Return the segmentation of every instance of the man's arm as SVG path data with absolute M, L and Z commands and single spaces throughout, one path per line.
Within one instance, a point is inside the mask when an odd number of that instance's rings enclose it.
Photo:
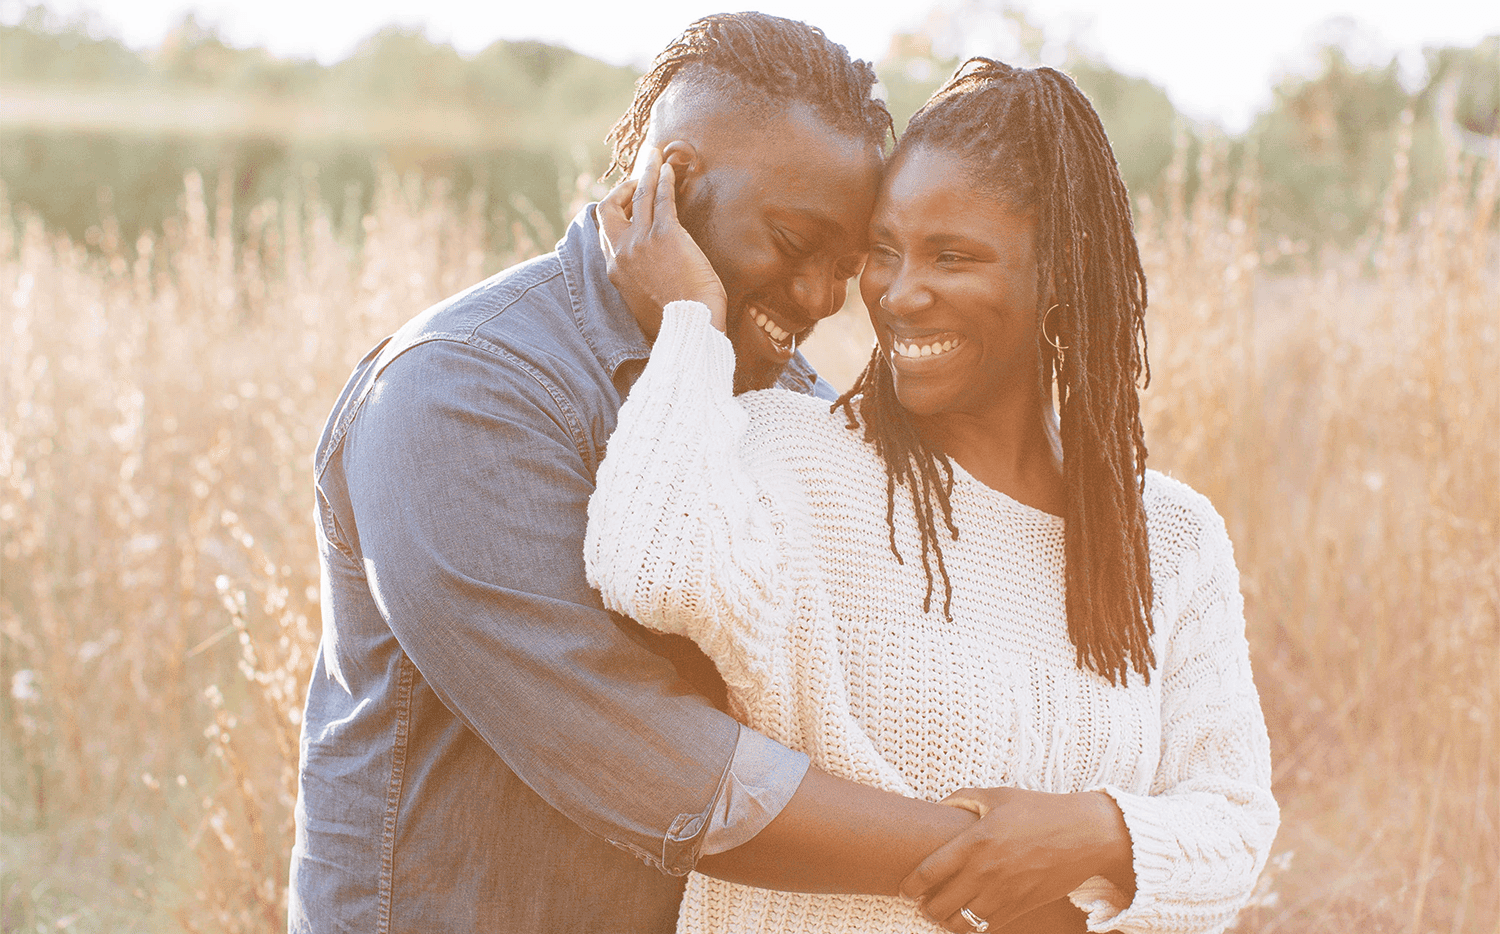
M 518 776 L 572 821 L 674 873 L 693 868 L 740 726 L 688 689 L 664 660 L 641 647 L 613 622 L 584 578 L 582 543 L 592 476 L 579 449 L 577 415 L 519 361 L 498 362 L 492 353 L 449 341 L 415 347 L 389 366 L 350 430 L 346 462 L 358 540 L 374 594 L 403 649 L 445 704 L 498 753 Z M 778 770 L 792 802 L 757 819 L 771 821 L 747 843 L 703 860 L 699 868 L 747 883 L 794 890 L 896 893 L 900 880 L 920 859 L 974 820 L 971 814 L 804 771 L 805 758 L 789 751 Z

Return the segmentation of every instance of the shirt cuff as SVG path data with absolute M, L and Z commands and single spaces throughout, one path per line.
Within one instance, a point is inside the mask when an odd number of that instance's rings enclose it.
M 741 725 L 734 752 L 713 809 L 699 855 L 712 855 L 737 847 L 759 833 L 791 800 L 810 766 L 807 754 L 785 747 Z

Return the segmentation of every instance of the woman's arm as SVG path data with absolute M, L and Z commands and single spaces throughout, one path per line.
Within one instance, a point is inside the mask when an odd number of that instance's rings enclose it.
M 1162 746 L 1150 794 L 1132 794 L 1113 787 L 1073 796 L 1005 789 L 965 790 L 949 800 L 989 816 L 925 860 L 902 885 L 908 897 L 925 896 L 929 915 L 959 932 L 970 929 L 952 913 L 965 905 L 993 921 L 1005 922 L 1024 906 L 1063 890 L 1089 914 L 1089 930 L 1149 934 L 1219 931 L 1230 922 L 1249 895 L 1268 855 L 1280 816 L 1270 792 L 1269 742 L 1250 670 L 1238 576 L 1223 523 L 1204 499 L 1192 493 L 1189 521 L 1199 524 L 1196 547 L 1189 546 L 1174 593 L 1158 595 L 1158 605 L 1167 605 L 1172 629 L 1162 651 Z
M 667 306 L 652 357 L 623 406 L 590 500 L 584 558 L 590 582 L 600 590 L 606 606 L 654 629 L 692 637 L 717 664 L 731 690 L 742 698 L 753 695 L 767 680 L 777 634 L 799 612 L 797 592 L 807 572 L 793 538 L 807 529 L 788 515 L 787 501 L 796 497 L 784 478 L 752 473 L 738 455 L 749 419 L 731 392 L 734 357 L 726 338 L 708 325 L 709 311 L 699 303 L 675 302 Z
M 1137 795 L 1112 787 L 1106 789 L 1119 807 L 1132 840 L 1136 892 L 1123 912 L 1106 890 L 1076 892 L 1073 898 L 1090 912 L 1091 929 L 1140 934 L 1165 931 L 1204 932 L 1223 930 L 1248 898 L 1270 852 L 1279 822 L 1279 810 L 1272 795 L 1269 739 L 1251 671 L 1239 577 L 1225 525 L 1206 499 L 1181 487 L 1185 499 L 1169 508 L 1185 507 L 1184 519 L 1197 525 L 1197 547 L 1185 554 L 1172 599 L 1172 638 L 1165 642 L 1162 666 L 1162 751 L 1149 795 Z
M 743 700 L 767 680 L 774 620 L 794 617 L 797 609 L 784 503 L 792 491 L 767 489 L 778 479 L 751 474 L 739 456 L 748 419 L 732 392 L 734 355 L 723 333 L 726 301 L 722 287 L 708 260 L 676 219 L 673 169 L 654 148 L 647 153 L 638 186 L 621 185 L 598 206 L 600 230 L 612 280 L 653 342 L 652 357 L 623 406 L 590 502 L 585 557 L 590 582 L 599 589 L 607 606 L 652 628 L 692 637 L 716 663 L 732 692 Z

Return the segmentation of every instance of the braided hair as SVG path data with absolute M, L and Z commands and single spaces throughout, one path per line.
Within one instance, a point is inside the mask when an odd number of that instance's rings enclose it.
M 1144 316 L 1148 291 L 1133 232 L 1129 199 L 1101 122 L 1086 97 L 1068 77 L 1052 68 L 1020 69 L 987 59 L 970 59 L 913 117 L 898 144 L 896 156 L 923 145 L 955 154 L 1009 207 L 1035 217 L 1037 268 L 1037 347 L 1042 393 L 1059 398 L 1065 495 L 1066 613 L 1079 665 L 1123 685 L 1131 668 L 1148 680 L 1155 658 L 1149 643 L 1153 597 L 1143 493 L 1146 455 L 1137 386 L 1149 383 Z M 888 476 L 888 521 L 893 523 L 896 485 L 909 485 L 918 517 L 930 607 L 934 563 L 946 589 L 945 614 L 951 605 L 951 587 L 940 551 L 937 516 L 956 539 L 951 513 L 952 465 L 946 455 L 925 446 L 896 395 L 890 365 L 878 345 L 863 373 L 833 409 L 842 409 L 852 430 L 863 418 L 865 435 L 885 462 Z M 1053 340 L 1067 349 L 1060 367 L 1050 345 Z
M 870 96 L 877 79 L 869 62 L 851 59 L 845 47 L 830 41 L 820 29 L 804 23 L 756 12 L 712 15 L 695 21 L 656 58 L 650 70 L 639 80 L 629 109 L 612 128 L 606 139 L 613 145 L 613 157 L 606 178 L 617 169 L 628 174 L 647 133 L 651 110 L 664 91 L 678 77 L 689 77 L 700 89 L 733 91 L 739 113 L 763 116 L 797 102 L 809 105 L 831 128 L 882 147 L 893 134 L 892 120 L 884 102 Z

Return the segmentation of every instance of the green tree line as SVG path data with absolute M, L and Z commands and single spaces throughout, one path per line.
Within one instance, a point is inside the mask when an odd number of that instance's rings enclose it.
M 330 66 L 230 45 L 190 16 L 156 49 L 140 54 L 78 20 L 64 21 L 35 6 L 14 25 L 0 25 L 0 114 L 7 115 L 0 147 L 0 176 L 9 197 L 80 240 L 109 213 L 127 238 L 158 226 L 177 209 L 184 173 L 196 168 L 212 181 L 228 172 L 237 215 L 260 200 L 316 191 L 348 222 L 367 209 L 379 165 L 445 182 L 456 197 L 481 193 L 502 244 L 513 229 L 543 243 L 553 235 L 579 177 L 596 177 L 608 158 L 602 137 L 627 104 L 638 73 L 545 43 L 500 41 L 470 56 L 409 29 L 389 28 L 367 38 L 351 56 Z M 1359 64 L 1333 43 L 1320 51 L 1317 74 L 1288 79 L 1275 89 L 1272 106 L 1238 137 L 1221 137 L 1185 122 L 1161 87 L 1074 52 L 1065 67 L 1096 104 L 1133 195 L 1161 197 L 1175 151 L 1186 146 L 1186 183 L 1193 188 L 1200 147 L 1211 142 L 1233 168 L 1252 167 L 1261 190 L 1263 233 L 1319 244 L 1346 244 L 1368 227 L 1392 176 L 1397 136 L 1409 126 L 1412 202 L 1417 203 L 1441 178 L 1444 133 L 1477 154 L 1491 153 L 1500 134 L 1500 40 L 1499 34 L 1468 48 L 1428 48 L 1425 82 L 1413 91 L 1401 82 L 1397 63 Z M 898 128 L 951 72 L 958 60 L 934 55 L 925 36 L 898 36 L 878 68 Z M 21 99 L 31 99 L 40 116 L 16 115 Z

